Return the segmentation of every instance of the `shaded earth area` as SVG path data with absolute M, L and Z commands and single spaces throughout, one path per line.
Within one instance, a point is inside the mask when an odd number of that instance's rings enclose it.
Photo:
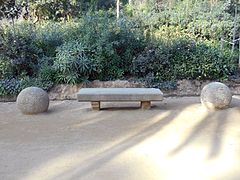
M 151 110 L 139 110 L 139 103 L 103 103 L 103 111 L 92 111 L 89 103 L 80 103 L 76 101 L 52 101 L 49 108 L 49 112 L 38 115 L 22 115 L 16 107 L 16 103 L 0 103 L 0 179 L 9 180 L 51 180 L 55 179 L 62 180 L 68 179 L 99 180 L 151 180 L 173 180 L 177 179 L 192 180 L 222 180 L 236 180 L 240 178 L 240 96 L 234 96 L 230 109 L 214 111 L 207 110 L 201 106 L 199 97 L 187 97 L 167 98 L 162 102 L 154 102 Z

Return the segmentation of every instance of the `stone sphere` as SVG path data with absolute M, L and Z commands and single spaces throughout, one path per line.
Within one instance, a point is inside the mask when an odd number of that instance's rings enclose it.
M 49 99 L 48 95 L 45 91 L 40 88 L 36 87 L 30 87 L 23 89 L 19 94 L 17 98 L 17 106 L 23 114 L 36 114 L 40 113 L 45 112 L 48 110 L 49 103 Z
M 218 82 L 212 82 L 214 83 L 210 83 L 205 86 L 204 87 L 201 92 L 201 103 L 206 107 L 209 109 L 220 109 L 227 108 L 231 102 L 232 98 L 232 94 L 230 90 L 225 84 Z

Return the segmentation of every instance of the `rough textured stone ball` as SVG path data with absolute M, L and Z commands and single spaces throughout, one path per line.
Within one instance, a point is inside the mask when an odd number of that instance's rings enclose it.
M 45 91 L 40 88 L 36 87 L 30 87 L 23 89 L 19 94 L 17 98 L 17 106 L 23 114 L 36 114 L 40 113 L 45 112 L 48 110 L 49 103 L 49 99 L 48 95 Z
M 210 83 L 205 86 L 204 87 L 201 92 L 201 103 L 206 107 L 209 109 L 220 109 L 227 108 L 231 102 L 232 98 L 232 94 L 230 90 L 225 84 L 218 82 L 212 82 L 214 83 Z

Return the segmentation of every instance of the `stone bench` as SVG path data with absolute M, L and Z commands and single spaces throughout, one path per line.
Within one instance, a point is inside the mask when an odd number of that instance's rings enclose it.
M 150 109 L 151 107 L 151 101 L 159 101 L 163 100 L 163 94 L 159 89 L 153 88 L 82 88 L 77 94 L 77 99 L 80 103 L 81 102 L 91 101 L 92 109 L 95 110 L 100 110 L 100 102 L 104 102 L 133 101 L 140 101 L 141 103 L 141 108 L 144 109 Z

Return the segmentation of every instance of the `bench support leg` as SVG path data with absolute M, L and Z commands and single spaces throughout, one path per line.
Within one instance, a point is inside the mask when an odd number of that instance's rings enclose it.
M 92 101 L 91 104 L 93 110 L 95 110 L 99 111 L 100 109 L 100 101 Z
M 141 101 L 141 108 L 145 110 L 147 110 L 151 108 L 151 101 Z

